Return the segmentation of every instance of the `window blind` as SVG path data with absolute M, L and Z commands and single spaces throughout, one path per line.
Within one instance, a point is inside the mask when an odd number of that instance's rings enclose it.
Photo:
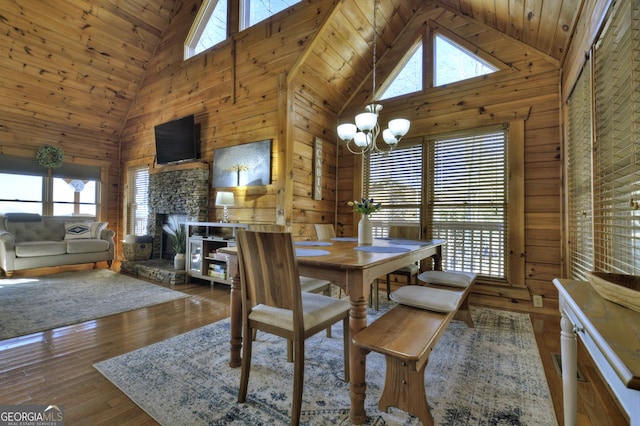
M 593 189 L 594 193 L 593 212 L 594 231 L 593 236 L 595 269 L 616 273 L 634 274 L 638 272 L 638 260 L 640 256 L 640 242 L 637 225 L 640 211 L 634 203 L 640 202 L 640 171 L 638 166 L 640 151 L 639 107 L 640 85 L 640 43 L 638 39 L 640 15 L 638 1 L 624 0 L 616 3 L 611 7 L 608 23 L 595 47 L 594 59 L 595 137 L 593 151 Z
M 127 233 L 134 235 L 147 235 L 148 217 L 149 213 L 148 206 L 149 171 L 147 166 L 143 167 L 129 169 L 128 178 L 128 193 L 127 216 Z
M 364 187 L 369 190 L 364 196 L 382 204 L 382 208 L 372 216 L 374 231 L 374 237 L 387 237 L 389 225 L 413 225 L 420 226 L 420 214 L 422 187 L 422 145 L 416 145 L 396 149 L 390 152 L 380 153 L 371 153 L 368 160 L 365 164 Z
M 586 280 L 585 272 L 593 270 L 593 247 L 592 240 L 593 226 L 592 209 L 591 148 L 592 144 L 591 87 L 591 61 L 587 60 L 567 103 L 567 149 L 566 170 L 568 195 L 567 200 L 568 242 L 568 278 L 580 280 Z
M 507 221 L 508 214 L 506 173 L 507 167 L 506 142 L 506 133 L 503 129 L 493 130 L 483 133 L 435 140 L 432 149 L 433 177 L 429 203 L 432 214 L 432 237 L 447 240 L 447 244 L 443 252 L 443 268 L 473 272 L 497 278 L 505 278 Z

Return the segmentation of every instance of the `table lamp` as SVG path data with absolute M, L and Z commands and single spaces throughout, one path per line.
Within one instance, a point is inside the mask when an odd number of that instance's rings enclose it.
M 228 216 L 228 206 L 234 206 L 234 193 L 232 192 L 219 191 L 217 193 L 215 202 L 216 206 L 224 206 L 223 218 L 222 223 L 229 223 Z

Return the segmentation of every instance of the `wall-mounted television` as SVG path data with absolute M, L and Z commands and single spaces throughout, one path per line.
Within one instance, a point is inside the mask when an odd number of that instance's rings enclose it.
M 155 126 L 155 134 L 156 160 L 157 164 L 165 164 L 198 159 L 198 141 L 199 137 L 193 114 L 179 119 L 161 124 Z

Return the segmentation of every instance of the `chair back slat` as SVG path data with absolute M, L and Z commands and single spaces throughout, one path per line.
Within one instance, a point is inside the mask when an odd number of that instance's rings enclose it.
M 413 225 L 390 225 L 389 230 L 389 237 L 396 238 L 403 238 L 408 239 L 419 240 L 421 236 L 420 227 Z
M 317 237 L 318 240 L 327 240 L 336 237 L 335 229 L 334 228 L 332 224 L 314 224 Z
M 261 304 L 294 311 L 301 311 L 301 294 L 298 270 L 293 241 L 291 233 L 275 232 L 262 232 L 239 230 L 237 236 L 239 264 L 242 290 L 249 300 L 252 307 Z

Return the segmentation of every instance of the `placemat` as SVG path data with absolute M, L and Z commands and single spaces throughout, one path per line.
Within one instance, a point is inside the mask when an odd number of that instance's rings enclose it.
M 311 256 L 321 256 L 328 255 L 329 251 L 324 250 L 310 249 L 302 249 L 296 248 L 296 254 L 298 257 Z
M 421 240 L 399 239 L 391 239 L 387 241 L 391 244 L 398 245 L 416 245 L 420 246 L 429 245 L 433 243 L 431 241 Z
M 373 252 L 388 253 L 402 253 L 411 251 L 411 249 L 405 247 L 391 246 L 358 246 L 354 249 L 361 251 Z
M 358 240 L 357 237 L 332 237 L 331 240 L 336 241 L 348 241 L 353 242 L 351 241 L 356 241 Z
M 325 241 L 298 241 L 300 242 L 295 242 L 295 245 L 302 246 L 329 246 L 333 245 L 332 243 Z

